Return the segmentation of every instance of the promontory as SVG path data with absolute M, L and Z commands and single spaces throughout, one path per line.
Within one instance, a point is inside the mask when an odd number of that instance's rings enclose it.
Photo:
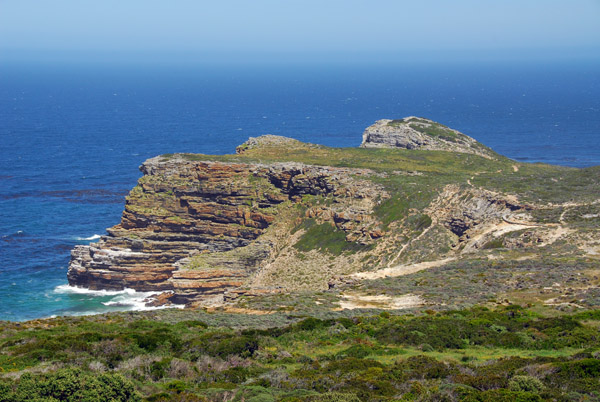
M 153 303 L 269 311 L 284 305 L 265 302 L 280 295 L 308 295 L 310 303 L 332 309 L 377 308 L 381 309 L 440 308 L 487 303 L 536 302 L 559 306 L 591 306 L 600 304 L 599 278 L 600 232 L 600 167 L 582 169 L 517 162 L 500 155 L 465 134 L 428 119 L 413 117 L 379 121 L 365 130 L 360 148 L 331 148 L 271 135 L 251 138 L 230 155 L 167 154 L 151 158 L 140 166 L 143 175 L 127 197 L 121 221 L 96 243 L 74 247 L 67 277 L 71 285 L 92 289 L 157 291 Z M 410 275 L 411 281 L 393 280 Z

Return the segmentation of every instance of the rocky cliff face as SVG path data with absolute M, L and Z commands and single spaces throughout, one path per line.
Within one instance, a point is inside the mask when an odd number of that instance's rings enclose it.
M 94 289 L 117 289 L 130 288 L 142 291 L 173 291 L 172 301 L 187 303 L 199 297 L 222 295 L 225 291 L 241 287 L 263 262 L 269 261 L 276 246 L 272 237 L 262 235 L 277 219 L 278 214 L 296 204 L 300 204 L 305 196 L 331 196 L 337 198 L 336 204 L 344 205 L 345 214 L 328 207 L 311 212 L 339 227 L 352 240 L 370 241 L 375 236 L 365 229 L 365 217 L 359 213 L 368 214 L 369 210 L 351 208 L 352 203 L 360 204 L 370 186 L 357 186 L 350 173 L 366 174 L 360 170 L 311 166 L 295 163 L 258 164 L 187 160 L 182 154 L 168 157 L 155 157 L 145 162 L 140 168 L 144 175 L 128 196 L 121 221 L 96 243 L 86 246 L 76 246 L 72 253 L 68 276 L 70 285 Z
M 474 154 L 489 158 L 498 157 L 495 153 L 472 138 L 455 130 L 433 121 L 427 119 L 415 117 L 408 117 L 403 119 L 393 120 L 385 119 L 379 120 L 364 131 L 361 147 L 370 148 L 400 148 L 457 152 Z

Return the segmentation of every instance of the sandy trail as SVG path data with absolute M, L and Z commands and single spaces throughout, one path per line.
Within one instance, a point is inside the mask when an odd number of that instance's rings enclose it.
M 456 257 L 451 257 L 440 260 L 423 262 L 412 264 L 399 265 L 382 269 L 374 272 L 361 272 L 350 275 L 350 277 L 369 280 L 390 277 L 394 277 L 407 275 L 427 269 L 443 265 L 456 259 Z
M 373 295 L 364 295 L 355 293 L 357 294 L 342 294 L 343 299 L 339 302 L 341 309 L 375 308 L 378 309 L 388 309 L 393 310 L 411 308 L 421 306 L 425 304 L 423 299 L 419 296 L 410 294 L 399 296 Z

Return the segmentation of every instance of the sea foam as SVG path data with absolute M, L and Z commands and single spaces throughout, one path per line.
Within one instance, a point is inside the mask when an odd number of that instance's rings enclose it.
M 95 234 L 89 237 L 76 237 L 76 240 L 81 241 L 87 241 L 96 240 L 102 237 L 98 234 Z
M 162 292 L 139 292 L 129 288 L 121 290 L 94 290 L 71 286 L 66 284 L 57 286 L 54 290 L 54 293 L 84 297 L 94 305 L 84 311 L 68 312 L 67 315 L 82 315 L 97 314 L 115 311 L 142 311 L 155 310 L 169 308 L 184 308 L 184 305 L 154 306 L 147 306 L 148 299 Z
M 54 290 L 55 293 L 64 294 L 75 294 L 97 296 L 112 296 L 126 294 L 132 295 L 138 293 L 134 289 L 126 288 L 122 290 L 94 290 L 85 288 L 77 287 L 66 284 L 57 286 Z M 156 293 L 149 292 L 148 293 L 154 294 Z

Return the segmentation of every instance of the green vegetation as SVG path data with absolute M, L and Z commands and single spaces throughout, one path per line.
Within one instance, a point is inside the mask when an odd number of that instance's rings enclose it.
M 489 249 L 500 248 L 504 247 L 504 243 L 502 239 L 503 238 L 497 238 L 492 240 L 491 240 L 484 245 L 483 248 L 484 249 Z
M 408 122 L 404 120 L 406 119 L 394 119 L 388 123 L 388 126 L 397 127 L 399 127 L 406 124 Z
M 395 119 L 388 122 L 388 126 L 397 127 L 408 124 L 409 123 L 418 123 L 430 125 L 438 125 L 444 127 L 446 127 L 438 123 L 436 123 L 427 119 L 415 117 L 411 117 L 409 118 L 399 119 Z
M 286 148 L 265 146 L 260 148 L 251 149 L 239 155 L 221 155 L 179 154 L 187 160 L 202 161 L 245 162 L 265 163 L 278 162 L 299 162 L 314 165 L 339 167 L 368 168 L 377 171 L 413 171 L 447 173 L 470 173 L 480 169 L 492 172 L 501 167 L 510 167 L 508 159 L 492 160 L 475 155 L 452 153 L 454 152 L 396 149 L 372 148 L 332 148 L 301 143 L 297 146 Z
M 344 252 L 353 252 L 369 250 L 373 246 L 369 245 L 364 245 L 346 240 L 346 236 L 344 231 L 340 230 L 328 223 L 319 224 L 313 219 L 307 219 L 302 222 L 295 230 L 303 229 L 305 232 L 294 246 L 297 250 L 302 251 L 319 250 L 337 256 L 341 255 Z
M 124 314 L 79 318 L 59 318 L 21 324 L 2 323 L 0 339 L 0 401 L 53 400 L 80 401 L 112 400 L 117 401 L 220 401 L 224 400 L 281 401 L 374 401 L 401 400 L 431 401 L 444 400 L 469 401 L 523 400 L 591 401 L 600 399 L 600 337 L 596 324 L 600 318 L 598 311 L 587 311 L 572 315 L 542 316 L 515 305 L 493 310 L 478 308 L 437 313 L 430 310 L 419 316 L 398 316 L 387 313 L 371 316 L 326 319 L 291 317 L 291 324 L 263 329 L 264 325 L 236 329 L 209 326 L 201 321 L 189 319 L 171 324 L 143 318 L 176 317 L 178 314 L 136 313 L 137 318 Z M 197 311 L 199 315 L 212 320 L 211 316 Z
M 561 203 L 569 201 L 585 202 L 597 199 L 600 182 L 600 166 L 580 169 L 541 164 L 519 164 L 519 171 L 506 174 L 500 174 L 489 171 L 478 175 L 472 180 L 473 184 L 484 188 L 511 193 L 519 195 L 520 199 L 536 202 L 544 202 Z
M 79 369 L 67 368 L 49 374 L 35 375 L 27 373 L 20 376 L 18 383 L 12 386 L 6 383 L 0 383 L 0 401 L 12 402 L 45 401 L 112 401 L 116 402 L 135 401 L 141 401 L 140 395 L 134 388 L 133 383 L 119 374 L 107 373 L 98 374 L 83 371 Z
M 451 142 L 458 142 L 459 138 L 458 134 L 449 128 L 441 124 L 437 123 L 425 125 L 421 124 L 409 124 L 409 126 L 415 130 L 430 136 Z

